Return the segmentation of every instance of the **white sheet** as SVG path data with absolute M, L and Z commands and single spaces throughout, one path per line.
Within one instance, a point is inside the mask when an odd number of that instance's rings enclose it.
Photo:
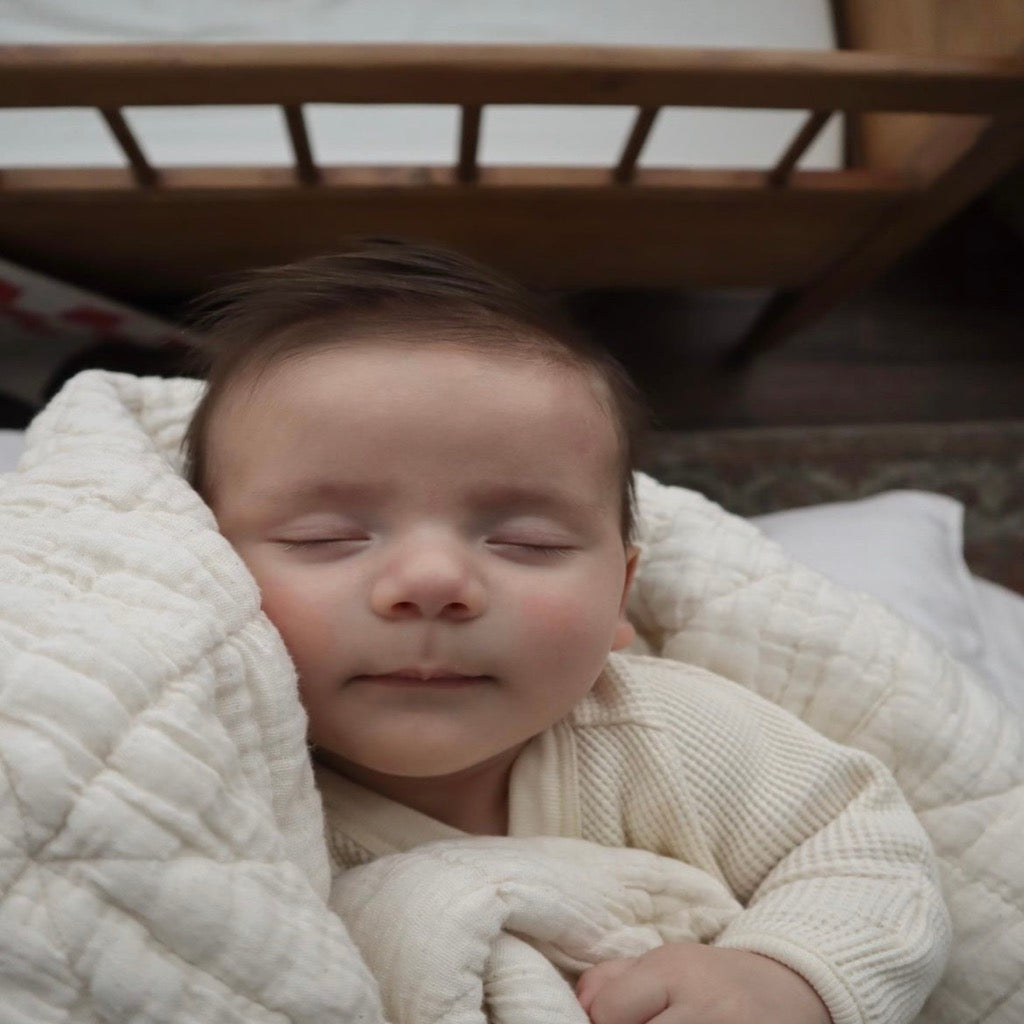
M 835 40 L 829 0 L 640 0 L 629 4 L 616 0 L 319 0 L 180 0 L 174 4 L 140 0 L 0 0 L 0 43 L 206 42 L 418 42 L 586 44 L 833 49 Z M 155 165 L 291 164 L 291 156 L 280 114 L 275 108 L 129 110 L 127 116 Z M 315 154 L 322 163 L 451 163 L 456 150 L 456 108 L 439 106 L 408 109 L 320 106 L 310 109 L 310 127 Z M 803 111 L 670 109 L 661 113 L 640 161 L 644 166 L 765 167 L 777 159 L 804 119 Z M 539 110 L 512 106 L 486 110 L 481 133 L 481 161 L 485 164 L 613 164 L 627 134 L 632 110 L 606 108 Z M 121 167 L 124 161 L 97 114 L 87 109 L 40 112 L 0 111 L 0 134 L 4 139 L 3 167 L 68 164 Z M 842 130 L 836 117 L 806 154 L 801 167 L 832 168 L 841 166 Z

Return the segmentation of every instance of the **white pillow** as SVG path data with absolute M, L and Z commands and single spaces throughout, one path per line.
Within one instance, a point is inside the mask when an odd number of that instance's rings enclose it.
M 872 594 L 960 660 L 976 668 L 984 661 L 985 636 L 976 588 L 963 556 L 963 506 L 951 497 L 923 491 L 892 491 L 859 500 L 819 505 L 753 517 L 751 521 L 795 558 L 848 588 Z
M 9 472 L 14 470 L 25 446 L 25 435 L 23 431 L 4 429 L 0 429 L 0 473 Z

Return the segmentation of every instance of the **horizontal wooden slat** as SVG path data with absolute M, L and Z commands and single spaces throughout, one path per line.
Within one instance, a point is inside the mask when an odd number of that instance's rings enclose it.
M 120 201 L 131 203 L 189 202 L 194 192 L 212 192 L 224 199 L 244 198 L 256 201 L 272 192 L 286 193 L 295 189 L 294 171 L 287 167 L 171 167 L 162 172 L 160 190 L 139 194 L 130 170 L 114 168 L 18 168 L 0 172 L 0 210 L 13 208 L 55 192 L 72 199 L 98 192 L 116 192 Z M 467 188 L 458 176 L 457 167 L 445 165 L 385 166 L 319 166 L 321 190 L 310 192 L 315 203 L 332 201 L 325 192 L 428 192 Z M 496 192 L 518 190 L 529 195 L 570 191 L 613 192 L 614 170 L 596 167 L 482 166 L 472 189 Z M 760 171 L 668 168 L 639 168 L 631 182 L 630 191 L 668 192 L 681 191 L 700 197 L 743 192 L 762 193 L 768 176 Z M 790 186 L 804 192 L 847 194 L 853 192 L 881 194 L 905 193 L 915 185 L 913 179 L 893 173 L 854 170 L 793 172 Z
M 842 51 L 773 51 L 636 47 L 606 47 L 234 44 L 230 45 L 0 46 L 0 104 L 11 107 L 152 105 L 159 104 L 441 103 L 484 105 L 490 103 L 677 105 L 807 109 L 809 98 L 818 109 L 918 111 L 984 113 L 1014 109 L 1024 103 L 1024 65 L 1019 58 L 937 60 L 932 58 Z
M 484 169 L 478 185 L 459 185 L 451 168 L 435 170 L 436 188 L 392 174 L 390 185 L 358 186 L 355 173 L 324 169 L 324 185 L 301 188 L 281 182 L 292 172 L 282 167 L 233 189 L 215 188 L 216 174 L 168 170 L 165 187 L 156 190 L 126 189 L 128 172 L 107 172 L 109 188 L 75 192 L 0 190 L 0 249 L 5 256 L 88 287 L 129 300 L 175 299 L 205 288 L 225 272 L 332 250 L 348 234 L 387 234 L 443 241 L 535 283 L 562 287 L 635 286 L 797 286 L 810 279 L 907 195 L 892 183 L 841 173 L 794 174 L 790 186 L 765 203 L 764 174 L 690 172 L 691 189 L 682 190 L 667 183 L 673 178 L 642 170 L 628 189 L 608 183 L 608 172 L 559 170 L 543 187 L 521 169 Z M 771 238 L 771 246 L 751 246 L 750 238 Z

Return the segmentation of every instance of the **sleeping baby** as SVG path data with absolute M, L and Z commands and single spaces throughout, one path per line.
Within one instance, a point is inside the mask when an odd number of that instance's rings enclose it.
M 887 770 L 869 755 L 830 742 L 787 713 L 733 683 L 686 664 L 627 653 L 635 636 L 624 607 L 639 554 L 633 543 L 633 453 L 643 417 L 624 372 L 537 299 L 485 267 L 443 249 L 372 240 L 333 255 L 251 274 L 210 298 L 205 326 L 208 386 L 186 435 L 190 480 L 259 584 L 264 611 L 277 628 L 295 664 L 337 873 L 441 839 L 546 836 L 656 854 L 704 872 L 723 887 L 739 908 L 710 941 L 668 941 L 637 955 L 610 958 L 579 972 L 575 996 L 594 1024 L 807 1024 L 911 1021 L 941 973 L 951 936 L 928 840 Z

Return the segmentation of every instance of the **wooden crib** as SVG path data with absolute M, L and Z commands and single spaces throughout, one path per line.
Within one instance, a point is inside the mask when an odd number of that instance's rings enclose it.
M 114 297 L 143 304 L 189 297 L 226 271 L 326 251 L 348 234 L 400 235 L 448 242 L 539 285 L 557 287 L 767 287 L 777 296 L 732 355 L 741 360 L 783 339 L 875 276 L 1024 157 L 1024 4 L 1016 0 L 983 6 L 920 2 L 839 4 L 844 49 L 826 52 L 534 46 L 321 45 L 25 46 L 0 48 L 0 107 L 96 107 L 123 149 L 125 168 L 13 168 L 0 170 L 0 255 Z M 273 103 L 283 109 L 294 154 L 293 167 L 158 167 L 149 162 L 121 111 L 127 106 Z M 308 103 L 455 104 L 462 110 L 457 152 L 442 166 L 319 166 L 313 158 L 303 108 Z M 489 104 L 622 105 L 634 109 L 632 127 L 604 167 L 482 166 L 477 156 L 481 113 Z M 757 170 L 640 167 L 638 160 L 660 110 L 675 106 L 802 109 L 807 120 L 773 165 Z M 849 160 L 841 170 L 801 170 L 798 161 L 827 120 L 845 113 Z

